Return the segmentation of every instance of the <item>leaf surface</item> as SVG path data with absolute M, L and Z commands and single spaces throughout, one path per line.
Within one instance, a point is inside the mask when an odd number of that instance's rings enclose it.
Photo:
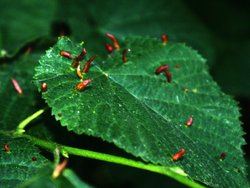
M 29 142 L 25 139 L 20 138 L 14 139 L 1 135 L 0 140 L 0 147 L 1 145 L 0 154 L 0 187 L 4 187 L 9 188 L 16 187 L 33 176 L 33 175 L 37 174 L 38 170 L 42 169 L 43 167 L 48 165 L 48 160 L 39 154 L 39 150 Z M 4 150 L 4 144 L 8 144 L 9 152 Z
M 25 45 L 25 43 L 29 42 L 39 37 L 43 36 L 47 36 L 50 32 L 50 28 L 53 21 L 56 8 L 56 1 L 51 1 L 47 0 L 41 1 L 32 1 L 26 0 L 16 1 L 0 0 L 0 15 L 2 19 L 0 21 L 0 49 L 5 50 L 10 54 L 14 54 L 19 48 Z
M 37 90 L 32 83 L 32 79 L 34 72 L 34 66 L 38 63 L 38 59 L 41 53 L 36 53 L 32 54 L 26 54 L 20 57 L 13 61 L 9 61 L 0 65 L 0 125 L 0 130 L 12 130 L 16 129 L 18 124 L 23 120 L 38 110 L 36 103 L 40 102 L 37 96 Z M 15 79 L 18 83 L 23 92 L 24 93 L 20 94 L 16 91 L 11 79 Z
M 236 103 L 228 96 L 222 93 L 217 85 L 208 74 L 205 60 L 194 50 L 182 44 L 176 43 L 170 43 L 164 46 L 161 41 L 153 38 L 139 38 L 128 38 L 121 43 L 122 49 L 114 51 L 105 61 L 94 62 L 88 73 L 84 75 L 84 79 L 93 79 L 92 83 L 82 91 L 78 91 L 74 88 L 80 81 L 75 70 L 71 68 L 72 61 L 60 55 L 61 50 L 69 51 L 74 57 L 80 53 L 83 48 L 82 44 L 76 45 L 67 38 L 60 38 L 57 44 L 43 55 L 40 60 L 40 64 L 36 69 L 35 79 L 38 87 L 45 81 L 49 89 L 41 95 L 52 109 L 52 113 L 62 125 L 79 134 L 85 134 L 95 136 L 112 143 L 132 154 L 141 158 L 145 161 L 169 167 L 179 166 L 192 178 L 214 187 L 247 186 L 245 163 L 241 147 L 245 142 L 242 137 L 243 132 L 240 126 L 239 113 Z M 163 64 L 170 65 L 169 71 L 172 76 L 172 82 L 168 82 L 165 74 L 155 75 L 155 70 Z M 174 162 L 170 158 L 182 148 L 186 151 L 184 156 L 179 160 Z M 122 63 L 122 50 L 128 48 L 132 50 L 127 55 L 128 62 Z M 193 116 L 193 124 L 189 128 L 184 124 Z M 225 160 L 219 160 L 222 153 L 226 154 Z
M 35 188 L 33 187 L 40 188 L 38 187 L 45 188 L 55 188 L 53 187 L 62 188 L 66 187 L 71 188 L 89 188 L 93 186 L 91 186 L 79 179 L 79 178 L 73 171 L 69 169 L 65 169 L 60 176 L 56 179 L 52 179 L 51 176 L 53 169 L 51 166 L 47 166 L 46 168 L 41 169 L 37 175 L 32 177 L 21 185 L 21 188 Z

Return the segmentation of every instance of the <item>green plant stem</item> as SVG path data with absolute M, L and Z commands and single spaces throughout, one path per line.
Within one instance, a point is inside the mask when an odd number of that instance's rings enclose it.
M 21 122 L 19 124 L 16 130 L 16 134 L 21 134 L 25 132 L 24 128 L 33 120 L 42 114 L 45 110 L 46 109 L 41 109 L 39 110 L 30 116 L 25 119 Z
M 56 148 L 59 148 L 62 153 L 67 152 L 68 154 L 89 158 L 104 161 L 137 168 L 157 173 L 169 176 L 177 181 L 181 182 L 181 183 L 190 187 L 196 188 L 200 188 L 204 187 L 196 182 L 195 182 L 188 178 L 186 174 L 179 168 L 176 168 L 160 166 L 151 164 L 146 164 L 142 162 L 129 159 L 112 155 L 97 152 L 81 149 L 66 146 L 43 140 L 27 135 L 24 134 L 19 136 L 24 137 L 32 141 L 34 144 L 51 151 L 53 152 Z

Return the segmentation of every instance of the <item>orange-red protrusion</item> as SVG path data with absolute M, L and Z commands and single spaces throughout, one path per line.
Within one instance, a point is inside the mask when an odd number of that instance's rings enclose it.
M 171 67 L 167 65 L 164 65 L 160 66 L 160 67 L 156 69 L 155 74 L 159 75 L 157 74 L 159 74 L 164 70 L 168 68 L 169 68 Z
M 8 144 L 4 144 L 4 148 L 6 152 L 9 152 L 10 150 Z
M 167 77 L 168 82 L 171 82 L 172 78 L 172 76 L 170 72 L 169 73 L 166 69 L 162 71 L 165 72 L 165 73 Z
M 107 34 L 105 35 L 113 41 L 114 48 L 116 49 L 120 49 L 119 43 L 118 42 L 115 36 L 109 33 L 105 33 Z
M 83 59 L 87 52 L 85 48 L 83 48 L 83 49 L 79 56 L 77 56 L 79 60 L 79 61 Z
M 52 177 L 54 179 L 58 178 L 62 172 L 65 168 L 68 162 L 68 160 L 66 159 L 64 159 L 63 162 L 57 165 L 53 172 Z
M 179 160 L 184 154 L 185 153 L 185 149 L 181 149 L 180 151 L 172 156 L 172 160 L 175 161 Z
M 71 65 L 71 67 L 75 68 L 79 65 L 79 61 L 82 60 L 87 52 L 85 48 L 84 47 L 80 55 L 75 57 Z
M 222 154 L 221 152 L 220 159 L 221 160 L 223 161 L 226 157 L 226 153 L 223 152 Z
M 155 74 L 157 74 L 157 75 L 161 73 L 161 72 L 165 72 L 165 73 L 167 77 L 168 82 L 171 82 L 172 78 L 172 77 L 171 73 L 166 69 L 171 68 L 167 65 L 164 65 L 160 66 L 160 67 L 156 69 Z
M 166 45 L 168 41 L 167 35 L 166 34 L 162 34 L 161 38 L 162 38 L 163 45 Z
M 96 58 L 96 55 L 92 56 L 85 64 L 83 70 L 83 71 L 85 74 L 88 70 L 92 61 Z
M 64 50 L 61 50 L 60 53 L 60 55 L 69 59 L 72 59 L 72 55 L 68 52 Z
M 36 157 L 32 157 L 32 161 L 37 161 L 37 158 Z
M 19 84 L 15 79 L 11 79 L 13 85 L 18 94 L 23 94 L 23 92 Z
M 79 91 L 82 91 L 91 81 L 92 83 L 92 79 L 86 79 L 88 80 L 81 81 L 81 82 L 77 84 L 75 88 Z
M 80 64 L 78 64 L 76 71 L 78 77 L 81 79 L 83 78 L 80 67 Z
M 192 125 L 193 121 L 193 117 L 190 117 L 186 123 L 186 126 L 190 127 Z
M 110 44 L 106 43 L 105 46 L 108 52 L 108 53 L 112 53 L 114 49 L 113 48 Z
M 123 52 L 122 59 L 124 63 L 128 61 L 127 58 L 127 52 L 131 51 L 129 50 L 131 49 L 125 49 Z
M 42 92 L 46 92 L 47 90 L 47 85 L 44 81 L 44 84 L 43 82 L 41 88 Z

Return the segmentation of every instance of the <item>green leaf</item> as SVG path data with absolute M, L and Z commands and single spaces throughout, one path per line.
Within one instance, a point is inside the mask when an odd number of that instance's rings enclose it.
M 41 53 L 35 53 L 31 55 L 30 54 L 26 54 L 22 56 L 14 61 L 4 63 L 0 65 L 0 99 L 1 97 L 0 104 L 0 130 L 14 130 L 21 121 L 38 110 L 36 105 L 39 101 L 37 98 L 37 91 L 32 82 L 32 78 L 34 73 L 34 69 L 35 65 L 39 62 L 37 60 Z M 24 94 L 19 94 L 15 89 L 12 83 L 11 79 L 15 79 L 19 84 Z
M 240 126 L 239 113 L 236 103 L 228 96 L 222 93 L 207 71 L 204 59 L 194 50 L 182 44 L 176 43 L 170 43 L 164 47 L 160 40 L 145 37 L 125 39 L 121 44 L 122 49 L 132 49 L 127 55 L 129 62 L 122 63 L 122 50 L 117 50 L 104 61 L 94 62 L 88 73 L 84 75 L 84 79 L 92 78 L 93 82 L 83 91 L 78 91 L 74 88 L 80 81 L 75 72 L 71 67 L 72 60 L 60 56 L 60 50 L 69 51 L 74 57 L 80 53 L 83 47 L 82 45 L 76 45 L 67 38 L 60 38 L 57 44 L 43 55 L 40 60 L 40 64 L 36 69 L 35 80 L 39 89 L 41 83 L 46 82 L 49 89 L 41 94 L 52 109 L 52 113 L 62 125 L 79 134 L 85 134 L 95 136 L 112 143 L 132 154 L 154 164 L 160 164 L 169 168 L 177 166 L 182 168 L 191 178 L 202 182 L 207 185 L 215 187 L 243 187 L 248 186 L 246 178 L 246 167 L 241 147 L 245 142 L 242 137 L 243 132 Z M 172 82 L 168 83 L 165 74 L 155 75 L 155 69 L 164 64 L 170 65 L 169 71 L 172 75 Z M 174 162 L 170 158 L 182 148 L 186 151 L 184 156 L 179 160 Z M 184 125 L 191 116 L 194 120 L 192 126 L 188 127 Z M 226 152 L 226 158 L 222 161 L 219 156 Z M 186 87 L 189 92 L 184 92 Z
M 21 183 L 30 178 L 37 173 L 37 171 L 47 165 L 48 165 L 48 160 L 39 154 L 39 150 L 29 142 L 25 139 L 20 138 L 14 139 L 1 135 L 0 138 L 0 147 L 1 145 L 0 154 L 0 187 L 11 187 L 11 188 L 19 186 Z M 5 151 L 3 147 L 4 144 L 8 144 L 9 152 Z M 35 159 L 32 158 L 35 157 Z
M 43 1 L 34 1 L 24 0 L 16 1 L 0 0 L 0 17 L 2 18 L 0 21 L 0 50 L 5 50 L 11 54 L 15 53 L 20 47 L 24 46 L 24 44 L 33 40 L 39 37 L 48 35 L 50 31 L 50 27 L 53 20 L 56 9 L 56 1 L 45 0 Z
M 53 169 L 50 164 L 50 166 L 48 166 L 39 171 L 39 173 L 35 176 L 34 176 L 27 181 L 22 184 L 21 187 L 24 188 L 29 188 L 27 187 L 34 188 L 55 188 L 53 187 L 62 188 L 66 187 L 69 188 L 90 188 L 91 186 L 81 180 L 77 176 L 73 171 L 69 169 L 65 169 L 62 174 L 61 176 L 56 179 L 52 179 L 51 176 Z

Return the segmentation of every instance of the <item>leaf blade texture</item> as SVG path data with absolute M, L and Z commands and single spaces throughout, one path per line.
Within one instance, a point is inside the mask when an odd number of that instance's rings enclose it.
M 75 87 L 80 81 L 71 65 L 72 61 L 60 56 L 60 51 L 65 50 L 71 52 L 73 57 L 79 54 L 84 46 L 76 45 L 66 37 L 59 39 L 58 43 L 41 57 L 40 64 L 36 69 L 35 81 L 38 87 L 45 81 L 49 89 L 41 95 L 52 109 L 52 113 L 62 125 L 79 134 L 85 134 L 100 137 L 106 141 L 111 142 L 145 161 L 169 167 L 179 166 L 192 178 L 214 187 L 221 187 L 247 185 L 245 163 L 241 146 L 246 143 L 242 137 L 243 132 L 240 126 L 239 113 L 236 103 L 228 96 L 222 93 L 217 85 L 208 73 L 205 61 L 197 52 L 184 44 L 170 43 L 164 46 L 159 39 L 138 37 L 125 39 L 122 43 L 122 49 L 132 49 L 127 55 L 128 62 L 122 63 L 122 50 L 117 50 L 104 61 L 94 62 L 88 73 L 84 75 L 84 79 L 93 79 L 92 84 L 82 91 L 77 91 Z M 172 81 L 168 83 L 165 74 L 155 75 L 155 69 L 164 64 L 170 65 L 169 71 L 172 76 Z M 184 156 L 175 162 L 171 161 L 172 156 L 183 148 L 186 152 Z M 193 116 L 192 126 L 188 127 L 184 124 Z M 226 153 L 226 160 L 220 160 L 221 153 Z
M 21 138 L 12 139 L 12 138 L 1 135 L 0 140 L 1 149 L 0 152 L 0 187 L 18 187 L 22 183 L 30 178 L 34 175 L 41 169 L 49 163 L 47 159 L 41 155 L 38 149 L 31 143 L 25 139 Z M 9 152 L 8 152 L 3 149 L 3 144 L 8 144 Z

